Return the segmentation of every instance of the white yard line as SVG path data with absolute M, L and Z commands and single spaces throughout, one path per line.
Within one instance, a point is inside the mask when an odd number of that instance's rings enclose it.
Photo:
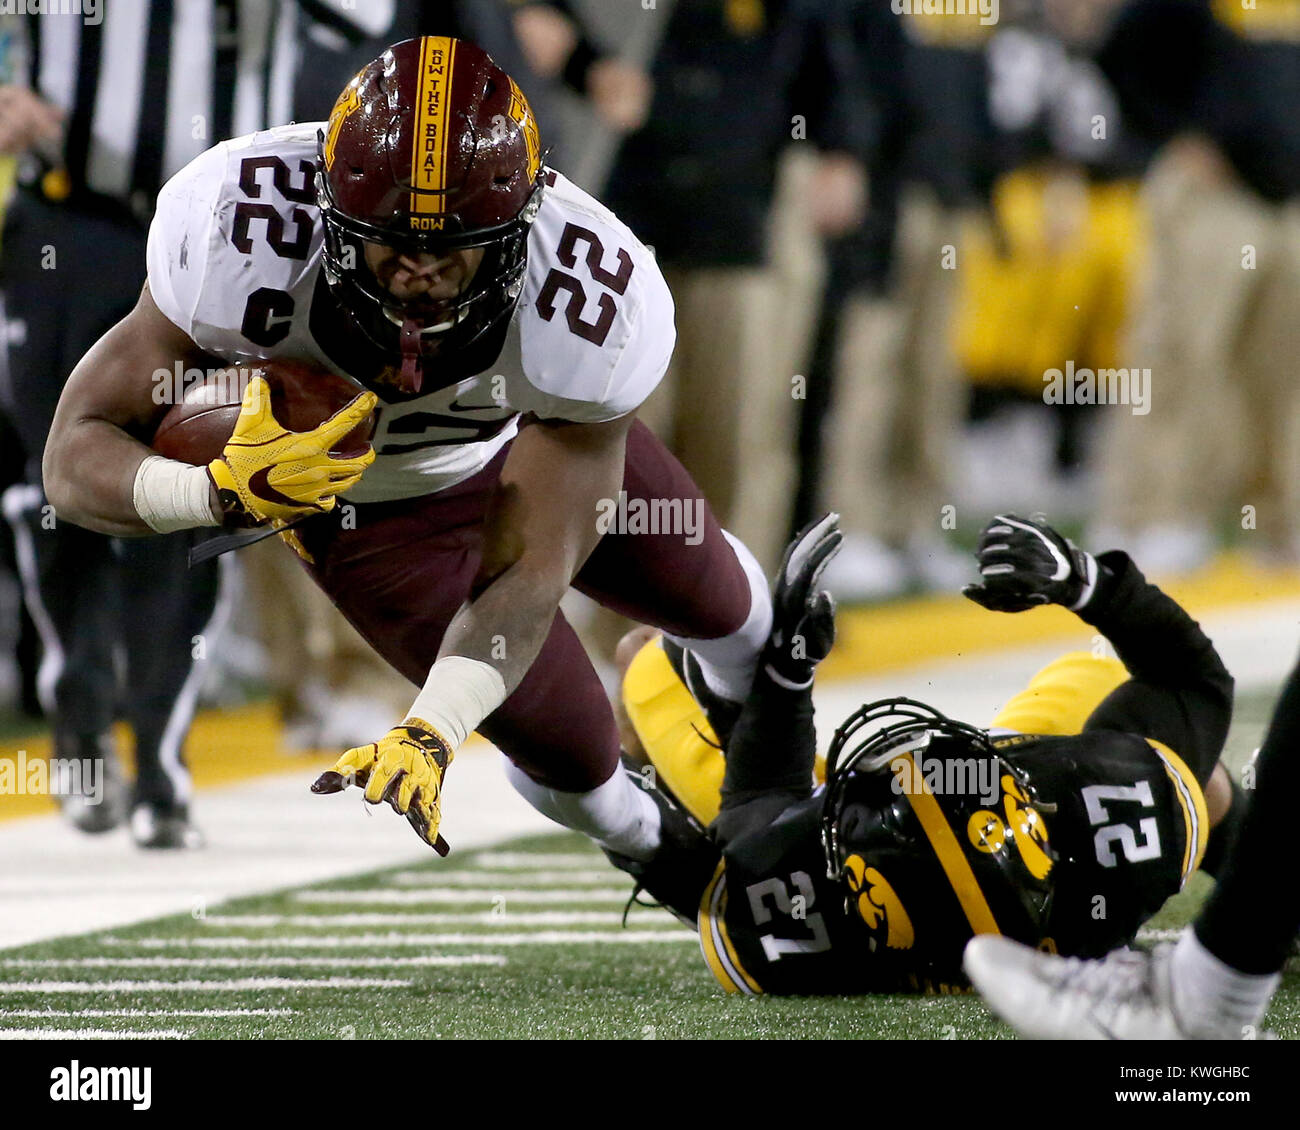
M 697 935 L 683 928 L 676 931 L 546 931 L 511 933 L 403 933 L 251 937 L 246 935 L 151 938 L 132 939 L 106 936 L 97 940 L 106 945 L 150 949 L 246 949 L 267 948 L 330 949 L 417 946 L 427 948 L 449 945 L 472 945 L 489 947 L 564 944 L 630 944 L 672 942 L 698 943 Z M 375 956 L 377 962 L 385 959 L 381 956 Z
M 331 929 L 367 927 L 451 925 L 522 926 L 588 925 L 622 926 L 623 914 L 617 911 L 474 911 L 469 912 L 401 913 L 365 913 L 306 915 L 247 915 L 209 916 L 199 921 L 203 926 L 218 929 L 276 928 L 286 927 Z M 651 926 L 655 925 L 674 926 L 679 924 L 667 911 L 656 909 L 632 909 L 626 921 Z
M 265 990 L 316 989 L 404 988 L 413 984 L 409 980 L 341 977 L 311 978 L 252 977 L 236 979 L 148 980 L 144 981 L 122 980 L 94 981 L 52 981 L 0 982 L 0 993 L 104 994 L 109 993 L 231 992 L 243 992 Z
M 2 968 L 70 968 L 87 969 L 110 968 L 205 968 L 230 969 L 279 967 L 284 968 L 325 968 L 336 969 L 355 968 L 363 959 L 358 957 L 284 956 L 276 955 L 252 958 L 207 956 L 187 957 L 101 957 L 50 959 L 8 959 L 0 963 Z M 503 966 L 508 962 L 504 956 L 489 954 L 468 954 L 464 955 L 424 955 L 408 957 L 385 956 L 382 960 L 383 966 L 422 967 Z M 0 1010 L 0 1018 L 6 1015 Z
M 450 887 L 473 886 L 486 887 L 495 883 L 512 885 L 518 887 L 543 887 L 564 884 L 609 887 L 626 885 L 625 875 L 610 864 L 598 870 L 560 870 L 538 871 L 466 868 L 439 874 L 429 870 L 399 871 L 384 877 L 386 882 L 394 886 L 430 886 Z
M 191 1033 L 173 1029 L 134 1031 L 126 1029 L 51 1028 L 41 1029 L 10 1029 L 0 1028 L 0 1041 L 37 1040 L 186 1040 L 191 1038 Z
M 483 852 L 475 855 L 475 866 L 482 868 L 516 869 L 529 870 L 544 868 L 586 869 L 601 864 L 601 857 L 590 853 L 573 853 Z
M 196 818 L 208 837 L 208 848 L 195 852 L 143 852 L 133 846 L 125 829 L 96 838 L 80 835 L 54 816 L 0 822 L 0 856 L 5 865 L 0 881 L 0 949 L 60 936 L 111 928 L 174 913 L 199 913 L 230 898 L 283 889 L 389 867 L 402 868 L 437 857 L 412 834 L 409 825 L 386 809 L 368 808 L 357 796 L 313 796 L 307 787 L 314 773 L 306 767 L 300 772 L 274 775 L 200 792 L 194 804 Z M 520 835 L 557 830 L 508 787 L 496 751 L 478 748 L 458 757 L 448 777 L 443 830 L 455 853 L 492 845 Z
M 291 1009 L 266 1009 L 231 1008 L 227 1009 L 86 1009 L 70 1010 L 44 1009 L 0 1010 L 0 1020 L 21 1018 L 26 1019 L 47 1019 L 66 1018 L 89 1019 L 112 1018 L 192 1018 L 287 1017 L 296 1015 L 296 1011 Z
M 625 904 L 633 891 L 630 885 L 623 891 L 570 889 L 524 890 L 513 888 L 487 889 L 450 889 L 438 887 L 417 890 L 303 891 L 293 893 L 294 901 L 311 904 L 332 905 L 428 905 L 482 903 L 508 906 L 512 903 L 529 904 L 548 904 L 599 903 Z

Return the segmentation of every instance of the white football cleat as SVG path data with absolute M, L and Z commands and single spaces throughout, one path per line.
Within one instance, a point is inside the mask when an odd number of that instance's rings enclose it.
M 1169 969 L 1174 945 L 1162 945 L 1154 951 L 1117 950 L 1100 959 L 1087 960 L 1049 955 L 998 935 L 980 935 L 968 942 L 963 958 L 965 973 L 993 1011 L 1021 1035 L 1033 1039 L 1082 1040 L 1155 1040 L 1238 1039 L 1243 1034 L 1239 1026 L 1212 1031 L 1190 1031 L 1181 1024 L 1173 1006 Z

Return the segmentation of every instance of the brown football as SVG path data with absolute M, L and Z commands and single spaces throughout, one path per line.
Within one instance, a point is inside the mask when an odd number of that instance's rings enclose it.
M 271 388 L 271 410 L 277 421 L 290 431 L 310 431 L 356 397 L 362 389 L 343 378 L 300 361 L 270 360 L 251 368 L 212 371 L 202 382 L 194 382 L 185 389 L 182 401 L 171 408 L 157 428 L 151 446 L 160 455 L 194 465 L 205 465 L 220 455 L 238 420 L 245 383 L 260 372 Z M 373 413 L 332 448 L 336 454 L 359 453 L 370 440 L 375 423 Z

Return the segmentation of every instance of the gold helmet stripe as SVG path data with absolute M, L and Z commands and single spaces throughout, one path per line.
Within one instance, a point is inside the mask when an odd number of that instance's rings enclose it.
M 424 37 L 421 42 L 419 82 L 412 156 L 411 186 L 417 190 L 411 194 L 411 212 L 415 214 L 437 214 L 445 210 L 441 194 L 446 190 L 451 90 L 456 41 L 447 37 Z
M 904 794 L 917 817 L 974 934 L 996 934 L 1001 933 L 985 896 L 938 802 L 916 766 L 911 753 L 905 753 L 894 759 L 894 766 L 900 761 L 907 761 L 906 778 L 912 785 Z

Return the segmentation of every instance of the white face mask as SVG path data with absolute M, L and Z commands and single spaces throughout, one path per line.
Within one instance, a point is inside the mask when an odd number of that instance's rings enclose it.
M 422 335 L 428 335 L 442 333 L 453 328 L 468 315 L 468 305 L 460 307 L 455 317 L 437 324 L 421 328 L 418 332 Z M 385 316 L 396 326 L 400 328 L 404 326 L 406 319 L 400 312 L 384 305 L 383 309 Z
M 928 748 L 933 734 L 927 731 L 901 738 L 896 742 L 871 758 L 860 766 L 861 770 L 865 772 L 876 770 L 888 765 L 897 757 L 903 754 Z

